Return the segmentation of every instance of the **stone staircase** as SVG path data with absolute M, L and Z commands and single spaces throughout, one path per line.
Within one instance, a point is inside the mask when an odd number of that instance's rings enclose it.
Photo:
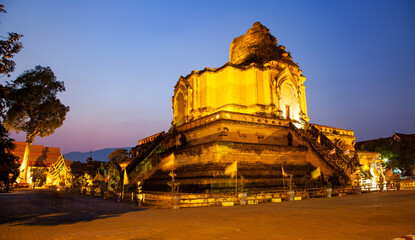
M 352 159 L 343 153 L 343 151 L 339 148 L 328 138 L 313 125 L 308 123 L 308 129 L 302 129 L 298 128 L 292 123 L 290 123 L 290 129 L 293 134 L 297 137 L 319 157 L 338 177 L 341 184 L 347 184 L 350 179 L 349 175 L 346 173 L 348 164 Z M 330 155 L 330 152 L 335 148 L 335 153 Z M 320 138 L 320 140 L 317 139 Z
M 139 164 L 152 152 L 155 147 L 157 147 L 163 138 L 165 134 L 160 134 L 156 139 L 151 142 L 148 143 L 141 148 L 143 148 L 138 156 L 134 158 L 130 164 L 126 167 L 127 173 L 131 173 L 137 166 Z
M 150 177 L 153 173 L 157 171 L 160 161 L 166 152 L 171 152 L 171 149 L 167 149 L 169 142 L 176 138 L 177 134 L 173 133 L 163 134 L 159 135 L 156 139 L 147 144 L 149 144 L 127 167 L 127 171 L 129 178 L 133 182 L 141 181 L 142 182 Z

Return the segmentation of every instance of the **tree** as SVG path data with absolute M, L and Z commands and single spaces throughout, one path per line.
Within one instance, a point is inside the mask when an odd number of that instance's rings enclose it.
M 126 149 L 124 149 L 120 148 L 113 151 L 108 157 L 110 160 L 117 164 L 118 164 L 129 161 L 130 160 L 129 153 Z
M 74 161 L 71 166 L 71 172 L 75 178 L 79 178 L 81 176 L 85 174 L 86 170 L 86 165 L 88 164 L 78 161 Z
M 47 155 L 47 151 L 43 150 L 45 151 L 42 151 L 42 155 L 37 159 L 36 160 L 33 167 L 31 169 L 31 174 L 33 185 L 41 186 L 45 184 L 46 183 L 47 173 L 47 166 L 46 161 Z
M 381 153 L 383 158 L 388 160 L 386 163 L 386 167 L 389 169 L 393 169 L 398 168 L 404 171 L 404 175 L 412 177 L 415 169 L 415 136 L 408 136 L 401 140 L 397 141 L 392 138 L 382 138 L 366 142 L 361 146 L 361 150 L 366 151 L 370 151 L 377 152 Z
M 110 191 L 114 191 L 119 190 L 120 187 L 119 182 L 120 184 L 121 175 L 119 174 L 122 174 L 125 167 L 129 164 L 131 160 L 130 157 L 129 152 L 125 149 L 120 148 L 113 151 L 108 157 L 110 161 L 108 165 L 108 171 L 110 175 L 108 188 Z
M 120 175 L 121 169 L 119 165 L 113 161 L 110 161 L 108 164 L 108 173 L 110 177 L 109 176 L 108 183 L 108 190 L 111 192 L 115 191 L 120 190 Z
M 13 139 L 9 138 L 8 133 L 5 128 L 1 123 L 0 125 L 0 169 L 2 169 L 2 173 L 0 177 L 3 182 L 4 180 L 7 184 L 6 183 L 7 192 L 9 187 L 9 183 L 15 181 L 19 174 L 19 167 L 20 165 L 17 158 L 10 152 L 15 148 L 15 144 L 13 143 Z M 13 175 L 11 179 L 9 179 L 9 172 Z
M 42 186 L 46 183 L 47 173 L 47 168 L 45 167 L 35 167 L 31 169 L 33 186 L 34 185 Z
M 30 153 L 31 146 L 36 136 L 45 137 L 53 134 L 56 129 L 62 126 L 69 108 L 61 103 L 61 101 L 56 97 L 57 93 L 65 91 L 64 83 L 57 80 L 52 70 L 48 67 L 36 66 L 34 69 L 26 71 L 11 83 L 7 83 L 7 86 L 10 90 L 5 104 L 8 108 L 5 119 L 4 124 L 7 129 L 18 132 L 22 131 L 26 132 L 26 147 L 21 169 L 22 173 L 21 176 L 23 181 L 27 181 L 28 158 Z
M 393 142 L 392 144 L 392 148 L 396 156 L 397 163 L 397 167 L 405 171 L 404 174 L 406 176 L 412 177 L 414 176 L 415 164 L 415 136 L 411 136 L 413 137 L 408 137 L 397 142 Z
M 3 181 L 7 182 L 6 188 L 8 192 L 9 185 L 9 181 L 14 182 L 17 177 L 19 173 L 19 164 L 17 159 L 11 152 L 15 147 L 13 139 L 9 137 L 8 132 L 4 126 L 3 127 L 2 121 L 4 118 L 6 99 L 9 90 L 0 83 L 0 166 L 2 174 L 0 174 Z M 0 74 L 11 76 L 8 74 L 13 71 L 15 66 L 15 61 L 9 60 L 15 56 L 23 47 L 19 39 L 24 36 L 16 33 L 8 33 L 9 37 L 8 38 L 0 37 Z M 0 13 L 6 13 L 5 9 L 3 4 L 0 4 Z M 13 174 L 10 180 L 9 178 L 9 173 Z
M 0 74 L 10 76 L 9 73 L 14 71 L 15 67 L 15 62 L 11 60 L 23 47 L 21 42 L 19 42 L 20 38 L 24 36 L 16 33 L 10 32 L 8 34 L 8 38 L 4 37 L 0 37 L 6 40 L 0 40 L 0 56 L 1 60 L 0 65 Z M 4 5 L 0 4 L 0 13 L 7 13 L 4 8 Z

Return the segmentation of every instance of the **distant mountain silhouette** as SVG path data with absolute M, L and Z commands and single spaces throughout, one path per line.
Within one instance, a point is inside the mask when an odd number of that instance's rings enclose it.
M 95 150 L 97 151 L 92 151 L 92 158 L 93 160 L 109 162 L 108 156 L 117 148 L 105 148 L 107 149 Z M 86 162 L 87 158 L 91 157 L 90 156 L 90 152 L 71 152 L 69 153 L 63 154 L 65 159 L 67 159 L 74 162 L 75 161 Z M 121 147 L 129 151 L 132 147 Z

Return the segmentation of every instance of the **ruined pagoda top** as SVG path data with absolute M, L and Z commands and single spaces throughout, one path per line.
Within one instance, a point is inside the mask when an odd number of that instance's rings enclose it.
M 229 62 L 235 65 L 248 65 L 252 63 L 256 63 L 261 65 L 268 62 L 272 60 L 284 61 L 285 62 L 294 65 L 298 65 L 293 62 L 289 52 L 286 52 L 284 46 L 278 44 L 276 37 L 275 37 L 270 34 L 270 30 L 263 25 L 259 22 L 256 22 L 245 34 L 234 39 L 233 40 L 230 46 L 230 57 Z

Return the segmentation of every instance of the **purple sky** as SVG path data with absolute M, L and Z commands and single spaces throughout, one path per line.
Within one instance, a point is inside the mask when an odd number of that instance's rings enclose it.
M 60 147 L 62 152 L 98 150 L 102 148 L 136 146 L 138 139 L 169 129 L 172 118 L 171 98 L 174 86 L 180 75 L 185 76 L 193 70 L 200 70 L 206 67 L 219 67 L 229 61 L 229 45 L 234 38 L 244 34 L 257 20 L 265 25 L 277 39 L 279 44 L 284 45 L 299 65 L 307 79 L 305 83 L 309 118 L 315 123 L 354 130 L 358 141 L 390 136 L 392 132 L 415 133 L 415 79 L 413 71 L 415 64 L 415 2 L 410 0 L 388 1 L 167 1 L 109 1 L 3 0 L 8 13 L 0 15 L 0 33 L 3 37 L 10 31 L 24 34 L 23 42 L 24 48 L 14 59 L 17 65 L 11 78 L 3 77 L 0 82 L 13 80 L 25 70 L 32 69 L 35 65 L 50 66 L 59 80 L 65 82 L 66 92 L 58 95 L 63 103 L 71 108 L 64 125 L 51 136 L 43 138 L 37 137 L 34 143 L 52 147 Z M 17 140 L 24 141 L 24 134 L 13 135 Z

